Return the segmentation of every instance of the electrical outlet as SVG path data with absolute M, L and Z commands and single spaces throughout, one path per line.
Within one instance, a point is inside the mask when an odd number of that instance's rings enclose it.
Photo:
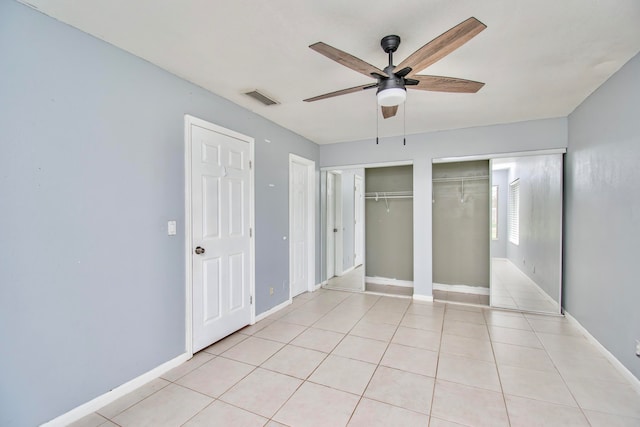
M 640 340 L 636 340 L 636 356 L 640 357 Z
M 275 288 L 271 287 L 269 289 L 269 295 L 273 295 L 274 293 L 274 289 Z

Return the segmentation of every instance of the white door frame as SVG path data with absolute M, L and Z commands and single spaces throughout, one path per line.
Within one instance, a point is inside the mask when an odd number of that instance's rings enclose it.
M 353 263 L 354 267 L 363 263 L 364 261 L 364 192 L 364 177 L 354 174 L 354 261 Z M 360 183 L 361 195 L 360 200 L 357 196 L 356 189 L 358 180 Z M 358 227 L 356 225 L 356 215 L 359 209 L 360 211 L 360 222 Z M 356 263 L 356 255 L 359 255 L 361 263 Z M 360 239 L 357 238 L 358 234 L 358 228 L 360 229 Z
M 307 292 L 313 291 L 315 283 L 315 194 L 315 161 L 290 153 L 289 156 L 289 292 L 289 300 L 292 301 L 293 265 L 293 248 L 291 236 L 293 235 L 293 197 L 294 193 L 291 191 L 293 178 L 292 167 L 294 162 L 306 166 L 307 172 L 307 258 Z
M 249 143 L 250 160 L 250 193 L 249 222 L 251 231 L 250 248 L 250 272 L 251 316 L 251 323 L 255 323 L 255 303 L 254 299 L 255 291 L 255 238 L 252 233 L 255 228 L 255 214 L 254 171 L 253 167 L 254 159 L 254 138 L 233 131 L 187 114 L 184 115 L 184 132 L 185 156 L 184 160 L 185 170 L 185 262 L 185 351 L 190 358 L 193 354 L 193 279 L 192 274 L 193 252 L 191 194 L 192 189 L 191 180 L 192 167 L 191 134 L 191 125 L 196 125 Z

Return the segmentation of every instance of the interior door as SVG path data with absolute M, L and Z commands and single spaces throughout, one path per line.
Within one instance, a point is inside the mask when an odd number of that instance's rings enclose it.
M 295 160 L 291 160 L 290 165 L 290 188 L 291 196 L 290 200 L 291 206 L 290 212 L 291 230 L 290 242 L 291 284 L 291 296 L 295 296 L 308 290 L 308 279 L 309 275 L 308 266 L 308 257 L 309 253 L 308 246 L 309 226 L 308 195 L 308 166 Z
M 360 266 L 363 262 L 363 203 L 364 199 L 363 186 L 363 178 L 355 174 L 354 179 L 354 266 Z
M 190 123 L 191 161 L 192 240 L 193 353 L 251 323 L 252 314 L 251 303 L 252 276 L 251 225 L 251 206 L 252 184 L 250 165 L 252 151 L 250 143 L 232 132 L 198 122 L 198 124 Z
M 331 279 L 335 274 L 335 206 L 334 208 L 335 197 L 334 193 L 335 189 L 335 175 L 332 173 L 327 173 L 326 198 L 326 202 L 327 206 L 326 210 L 327 218 L 327 248 L 326 246 L 327 253 L 327 279 Z

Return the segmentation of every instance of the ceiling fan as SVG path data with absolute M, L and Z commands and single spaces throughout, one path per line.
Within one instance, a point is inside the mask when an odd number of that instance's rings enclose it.
M 381 41 L 381 47 L 388 54 L 389 64 L 382 70 L 352 55 L 321 42 L 315 43 L 309 46 L 313 50 L 355 71 L 377 80 L 376 84 L 367 84 L 332 92 L 303 100 L 311 102 L 373 88 L 377 88 L 377 99 L 385 119 L 396 115 L 399 106 L 406 98 L 406 88 L 430 91 L 466 93 L 475 93 L 483 87 L 485 83 L 450 77 L 415 74 L 446 56 L 484 30 L 487 26 L 472 16 L 423 46 L 408 57 L 397 66 L 393 64 L 393 54 L 397 49 L 400 43 L 400 37 L 396 35 L 385 36 Z

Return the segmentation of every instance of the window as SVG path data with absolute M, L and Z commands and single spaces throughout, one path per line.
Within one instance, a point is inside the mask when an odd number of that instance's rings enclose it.
M 491 240 L 498 240 L 498 186 L 493 184 L 491 195 Z
M 520 186 L 519 179 L 517 179 L 509 184 L 508 211 L 508 229 L 509 241 L 515 245 L 519 245 L 519 210 L 520 192 L 519 190 Z

